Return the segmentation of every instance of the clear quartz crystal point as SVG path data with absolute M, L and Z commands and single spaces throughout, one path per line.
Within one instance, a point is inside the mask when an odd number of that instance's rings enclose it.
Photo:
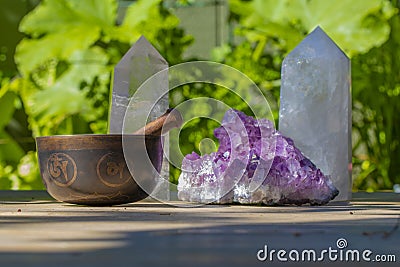
M 112 91 L 111 107 L 109 119 L 109 133 L 122 133 L 125 114 L 132 96 L 136 93 L 137 89 L 150 77 L 159 72 L 168 68 L 168 63 L 148 41 L 144 36 L 141 36 L 137 42 L 133 45 L 114 68 Z M 153 116 L 161 116 L 168 108 L 168 95 L 166 95 L 157 105 L 155 113 Z M 166 84 L 161 84 L 160 88 L 154 88 L 153 92 L 161 96 L 168 90 L 168 78 L 167 76 L 159 82 Z M 145 125 L 133 125 L 136 123 L 133 121 L 125 121 L 125 123 L 130 123 L 132 132 L 140 128 Z
M 111 101 L 111 108 L 109 116 L 109 133 L 117 133 L 130 134 L 144 126 L 149 121 L 163 114 L 169 108 L 168 95 L 168 63 L 150 43 L 144 36 L 141 36 L 135 44 L 131 47 L 114 68 Z M 169 200 L 169 165 L 166 155 L 168 155 L 168 134 L 164 138 L 164 156 L 162 165 L 161 176 L 157 183 L 156 189 L 152 192 L 152 196 L 160 200 Z M 140 88 L 146 82 L 151 88 L 146 94 L 138 93 Z
M 284 59 L 282 66 L 279 123 L 279 129 L 282 134 L 292 139 L 305 156 L 321 169 L 323 173 L 331 178 L 335 187 L 340 191 L 336 201 L 346 201 L 351 199 L 351 117 L 350 60 L 343 52 L 321 28 L 318 27 L 313 31 Z

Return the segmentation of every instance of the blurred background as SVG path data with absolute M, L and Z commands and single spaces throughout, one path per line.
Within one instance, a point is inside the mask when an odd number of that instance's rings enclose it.
M 210 60 L 227 64 L 243 72 L 256 82 L 270 102 L 276 121 L 278 117 L 280 77 L 280 69 L 283 58 L 311 31 L 319 24 L 352 60 L 353 136 L 353 190 L 393 190 L 400 181 L 400 22 L 399 12 L 400 1 L 396 0 L 216 0 L 143 0 L 133 1 L 104 0 L 92 1 L 70 0 L 0 0 L 0 190 L 11 189 L 44 189 L 38 170 L 34 138 L 43 135 L 93 133 L 106 133 L 109 104 L 110 81 L 113 68 L 123 55 L 142 34 L 155 46 L 171 65 L 192 60 Z M 247 106 L 226 90 L 209 85 L 185 86 L 172 91 L 170 95 L 171 107 L 193 97 L 204 96 L 223 99 L 226 104 L 246 112 Z M 199 152 L 199 143 L 204 138 L 213 138 L 213 129 L 218 125 L 213 121 L 199 118 L 186 124 L 180 134 L 180 146 L 183 153 Z M 179 175 L 179 169 L 171 168 L 171 180 L 176 182 Z

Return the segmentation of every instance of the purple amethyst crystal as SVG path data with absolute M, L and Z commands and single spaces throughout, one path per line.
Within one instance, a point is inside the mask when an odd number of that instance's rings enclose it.
M 217 152 L 201 156 L 194 153 L 186 155 L 182 163 L 182 172 L 179 178 L 178 189 L 178 196 L 180 200 L 204 203 L 231 203 L 254 204 L 258 203 L 271 204 L 294 204 L 299 205 L 308 203 L 312 205 L 324 205 L 337 196 L 338 191 L 333 185 L 330 179 L 326 176 L 294 146 L 293 140 L 284 136 L 274 128 L 272 122 L 266 119 L 257 119 L 233 109 L 227 111 L 220 126 L 214 130 L 214 134 L 218 139 L 220 144 Z

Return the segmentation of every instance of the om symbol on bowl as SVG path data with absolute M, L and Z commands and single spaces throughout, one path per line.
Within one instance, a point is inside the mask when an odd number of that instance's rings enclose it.
M 122 155 L 114 152 L 110 152 L 101 157 L 97 164 L 97 168 L 96 169 L 98 177 L 102 183 L 109 187 L 117 187 L 121 186 L 129 181 L 129 179 L 132 179 L 129 170 L 126 165 L 125 161 Z
M 54 153 L 50 155 L 47 164 L 47 169 L 50 175 L 55 184 L 62 187 L 67 187 L 71 185 L 75 180 L 77 176 L 77 167 L 75 162 L 73 158 L 67 154 L 63 153 Z

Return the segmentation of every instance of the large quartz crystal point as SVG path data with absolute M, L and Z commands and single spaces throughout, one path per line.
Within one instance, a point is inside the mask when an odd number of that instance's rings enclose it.
M 321 169 L 323 173 L 331 178 L 335 186 L 340 191 L 339 196 L 334 200 L 345 201 L 351 199 L 351 103 L 350 80 L 350 60 L 343 52 L 321 28 L 317 27 L 314 31 L 307 36 L 284 60 L 282 66 L 279 123 L 279 129 L 282 134 L 293 139 L 299 149 L 307 157 Z
M 141 36 L 137 42 L 132 46 L 115 67 L 114 72 L 112 90 L 112 98 L 111 109 L 109 119 L 109 133 L 122 133 L 124 117 L 131 98 L 136 92 L 139 87 L 150 77 L 159 72 L 168 68 L 168 63 L 159 53 L 147 40 L 144 36 Z M 154 88 L 153 93 L 160 97 L 168 91 L 168 81 L 167 72 L 165 72 L 166 77 L 157 76 L 160 81 L 160 88 Z M 162 115 L 168 108 L 168 95 L 165 95 L 155 107 L 157 114 L 152 114 L 153 118 Z M 144 126 L 145 125 L 133 125 L 132 132 Z M 132 119 L 132 124 L 136 123 Z M 125 123 L 130 123 L 130 121 L 125 121 Z M 150 105 L 155 103 L 147 103 Z M 135 110 L 133 107 L 131 110 Z M 142 110 L 148 110 L 144 108 Z
M 168 69 L 168 63 L 148 41 L 144 36 L 141 36 L 137 42 L 130 48 L 115 67 L 113 75 L 111 106 L 109 117 L 109 133 L 117 133 L 130 134 L 144 126 L 148 120 L 152 120 L 161 115 L 169 108 L 168 95 L 168 71 L 162 71 Z M 166 156 L 164 156 L 161 173 L 156 189 L 152 192 L 152 196 L 160 200 L 169 200 L 169 164 Z M 151 90 L 148 90 L 147 94 L 137 94 L 139 88 L 143 85 L 145 81 L 152 86 Z M 168 136 L 164 137 L 164 155 L 168 155 Z

